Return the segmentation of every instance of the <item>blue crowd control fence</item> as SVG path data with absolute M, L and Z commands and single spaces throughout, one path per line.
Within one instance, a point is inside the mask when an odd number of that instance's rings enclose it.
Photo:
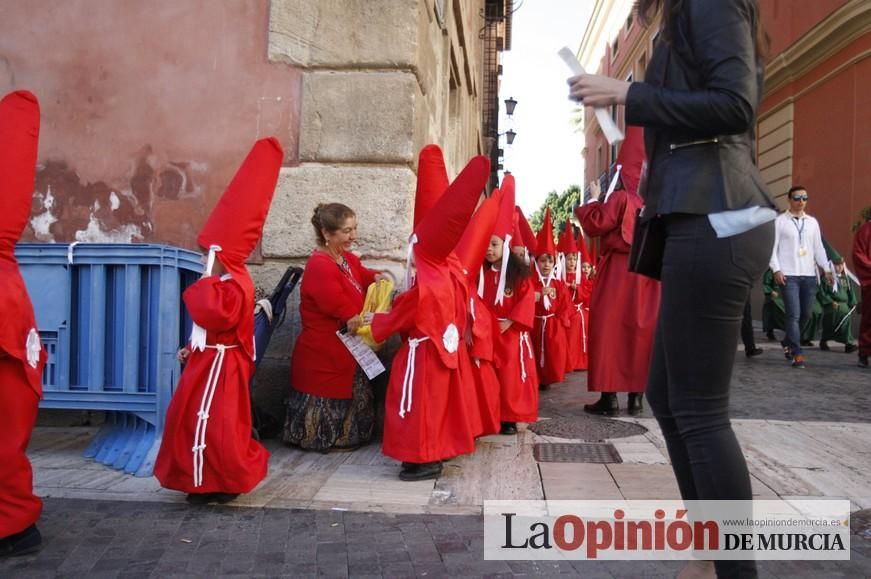
M 198 278 L 203 269 L 199 253 L 169 246 L 150 244 L 17 244 L 16 256 L 33 305 L 40 337 L 48 353 L 48 360 L 43 375 L 44 395 L 41 408 L 106 410 L 106 421 L 85 452 L 85 456 L 136 476 L 150 476 L 161 440 L 165 413 L 180 373 L 176 352 L 189 336 L 191 322 L 180 298 L 184 289 Z

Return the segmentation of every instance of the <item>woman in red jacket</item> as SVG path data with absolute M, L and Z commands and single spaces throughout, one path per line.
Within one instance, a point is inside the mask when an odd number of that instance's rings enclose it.
M 300 310 L 302 330 L 295 344 L 291 364 L 291 387 L 283 438 L 284 442 L 306 450 L 329 451 L 351 451 L 367 443 L 372 437 L 375 419 L 373 390 L 368 379 L 351 354 L 337 336 L 336 331 L 345 327 L 352 333 L 363 324 L 360 315 L 368 286 L 380 277 L 379 273 L 365 267 L 350 250 L 357 236 L 357 220 L 353 210 L 340 203 L 318 204 L 311 219 L 318 245 L 307 262 L 300 290 Z

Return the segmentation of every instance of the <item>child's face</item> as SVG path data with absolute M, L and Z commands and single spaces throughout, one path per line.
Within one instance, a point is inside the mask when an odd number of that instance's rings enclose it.
M 576 270 L 578 259 L 577 253 L 570 253 L 566 255 L 566 270 L 569 272 L 573 272 Z
M 554 265 L 554 257 L 549 254 L 544 254 L 537 257 L 537 262 L 540 270 L 543 276 L 549 275 L 553 269 Z
M 589 263 L 583 263 L 581 267 L 582 267 L 582 271 L 585 276 L 589 276 L 592 272 L 592 265 Z
M 845 264 L 843 263 L 835 263 L 834 266 L 834 270 L 837 275 L 839 275 L 843 273 L 845 269 Z
M 503 242 L 501 238 L 495 235 L 492 235 L 485 257 L 486 261 L 491 264 L 501 263 L 503 252 Z
M 526 259 L 526 252 L 524 247 L 522 246 L 516 246 L 511 250 L 513 254 L 522 260 Z

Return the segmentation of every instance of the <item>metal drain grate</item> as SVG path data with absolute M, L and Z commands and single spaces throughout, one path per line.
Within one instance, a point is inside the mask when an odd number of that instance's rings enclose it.
M 622 463 L 622 459 L 614 446 L 609 443 L 539 443 L 534 445 L 534 458 L 539 462 L 574 463 L 594 463 L 598 464 L 609 463 Z

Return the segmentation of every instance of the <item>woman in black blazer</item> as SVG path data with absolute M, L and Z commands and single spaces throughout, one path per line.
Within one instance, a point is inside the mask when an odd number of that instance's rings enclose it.
M 761 30 L 757 0 L 638 0 L 635 7 L 642 21 L 648 23 L 662 10 L 664 24 L 643 82 L 629 83 L 593 74 L 570 78 L 570 96 L 588 106 L 625 105 L 626 124 L 644 126 L 649 168 L 642 220 L 661 219 L 666 238 L 662 266 L 662 299 L 647 388 L 648 400 L 662 430 L 681 493 L 685 500 L 752 500 L 752 491 L 746 463 L 729 421 L 729 388 L 744 305 L 755 281 L 764 273 L 773 246 L 775 206 L 755 165 L 755 123 L 762 92 Z M 753 561 L 716 561 L 718 577 L 756 577 Z M 714 565 L 707 566 L 708 574 L 713 575 Z

